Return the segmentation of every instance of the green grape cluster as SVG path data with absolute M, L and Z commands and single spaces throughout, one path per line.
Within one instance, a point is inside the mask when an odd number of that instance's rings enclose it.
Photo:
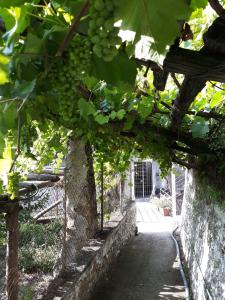
M 20 140 L 21 138 L 21 144 L 23 147 L 24 152 L 27 154 L 29 154 L 31 150 L 30 149 L 33 145 L 34 140 L 38 137 L 37 132 L 35 128 L 35 126 L 25 124 L 21 129 L 21 135 Z
M 88 71 L 90 67 L 91 63 L 91 44 L 86 38 L 81 36 L 77 34 L 73 39 L 70 44 L 70 45 L 62 58 L 54 63 L 49 72 L 48 77 L 48 82 L 50 89 L 51 93 L 57 97 L 54 98 L 58 100 L 59 113 L 64 122 L 68 123 L 74 121 L 73 119 L 74 113 L 77 107 L 76 102 L 77 104 L 76 98 L 77 99 L 79 93 L 78 88 L 80 81 L 84 78 Z
M 20 172 L 12 172 L 8 173 L 8 182 L 6 188 L 6 192 L 10 195 L 10 199 L 13 200 L 18 196 L 19 186 L 19 184 L 21 177 L 19 173 Z
M 90 3 L 90 10 L 89 8 L 90 20 L 89 25 L 88 34 L 93 45 L 93 51 L 99 58 L 103 58 L 106 61 L 112 61 L 117 54 L 118 50 L 117 51 L 116 45 L 121 44 L 121 39 L 118 35 L 119 31 L 119 28 L 114 26 L 115 20 L 115 12 L 117 7 L 119 3 L 119 0 L 91 0 Z

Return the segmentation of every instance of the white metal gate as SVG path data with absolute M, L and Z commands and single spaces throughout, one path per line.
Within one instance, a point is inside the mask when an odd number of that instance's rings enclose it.
M 152 190 L 152 165 L 150 161 L 144 161 L 142 162 L 134 162 L 134 194 L 136 199 L 146 198 L 150 197 Z

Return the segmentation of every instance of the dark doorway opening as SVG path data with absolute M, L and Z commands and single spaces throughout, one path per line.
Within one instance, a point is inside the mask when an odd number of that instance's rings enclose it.
M 142 162 L 135 162 L 134 165 L 134 188 L 135 198 L 139 199 L 142 198 L 149 198 L 152 192 L 152 165 L 150 161 L 144 161 Z

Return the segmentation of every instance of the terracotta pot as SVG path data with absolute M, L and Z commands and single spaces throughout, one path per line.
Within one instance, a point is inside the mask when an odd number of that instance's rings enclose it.
M 171 211 L 169 207 L 164 207 L 163 210 L 163 215 L 166 216 L 170 216 L 171 215 Z

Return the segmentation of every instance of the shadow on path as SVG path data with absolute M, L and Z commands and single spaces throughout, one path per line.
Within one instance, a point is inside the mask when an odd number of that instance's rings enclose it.
M 138 224 L 141 231 L 137 237 L 133 237 L 121 252 L 115 265 L 111 269 L 109 276 L 104 281 L 102 285 L 97 290 L 91 300 L 152 300 L 165 299 L 172 300 L 185 299 L 185 293 L 176 258 L 176 249 L 170 233 L 171 223 L 168 219 L 163 218 L 154 207 L 149 204 L 143 206 L 137 202 L 137 209 L 142 210 L 141 214 L 149 217 L 143 222 L 140 218 L 140 211 L 138 213 Z M 150 219 L 154 220 L 152 223 Z

